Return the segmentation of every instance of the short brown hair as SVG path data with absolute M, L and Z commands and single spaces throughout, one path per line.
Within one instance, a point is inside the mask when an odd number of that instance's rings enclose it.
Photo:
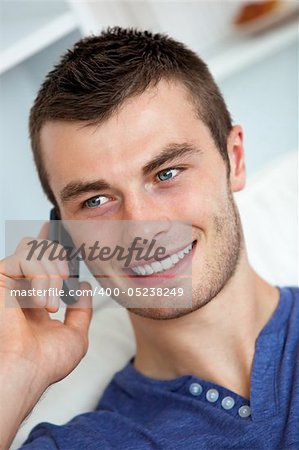
M 142 94 L 147 87 L 156 85 L 161 79 L 181 81 L 190 93 L 199 117 L 208 127 L 229 171 L 229 162 L 226 148 L 228 135 L 232 127 L 232 123 L 230 115 L 220 91 L 206 65 L 194 52 L 181 43 L 163 34 L 153 34 L 147 31 L 114 27 L 104 31 L 99 35 L 91 35 L 80 40 L 62 56 L 59 62 L 47 75 L 39 90 L 30 112 L 29 125 L 29 132 L 33 154 L 41 184 L 49 200 L 56 206 L 56 201 L 49 184 L 48 177 L 43 162 L 40 143 L 40 131 L 43 124 L 48 121 L 84 121 L 88 125 L 99 123 L 107 119 L 130 97 Z

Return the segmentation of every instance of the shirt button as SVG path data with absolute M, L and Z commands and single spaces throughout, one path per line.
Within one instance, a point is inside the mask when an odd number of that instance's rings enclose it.
M 238 413 L 240 417 L 245 418 L 251 415 L 251 408 L 249 406 L 245 405 L 239 408 Z
M 193 396 L 197 396 L 201 394 L 203 390 L 202 386 L 198 383 L 192 383 L 189 387 L 189 391 Z
M 219 393 L 218 390 L 214 389 L 209 389 L 206 394 L 206 398 L 209 402 L 213 403 L 217 401 L 219 397 Z
M 232 409 L 235 404 L 235 400 L 232 397 L 228 396 L 226 397 L 224 397 L 221 403 L 221 405 L 225 410 L 229 410 Z

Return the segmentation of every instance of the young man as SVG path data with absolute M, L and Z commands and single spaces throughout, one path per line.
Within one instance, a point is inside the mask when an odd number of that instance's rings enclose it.
M 100 401 L 96 411 L 80 415 L 62 426 L 44 423 L 35 427 L 22 448 L 27 449 L 272 449 L 299 449 L 299 289 L 272 286 L 261 278 L 249 264 L 240 219 L 232 194 L 244 188 L 245 166 L 241 127 L 232 123 L 223 99 L 205 64 L 185 46 L 167 37 L 144 32 L 116 28 L 78 42 L 48 75 L 37 96 L 30 115 L 30 134 L 35 161 L 44 191 L 63 219 L 184 221 L 192 224 L 192 252 L 186 255 L 192 262 L 192 307 L 178 308 L 127 308 L 136 335 L 137 351 L 135 357 L 113 378 Z M 50 320 L 45 309 L 0 308 L 1 389 L 0 400 L 1 448 L 6 448 L 23 420 L 48 386 L 64 377 L 75 367 L 86 352 L 91 309 L 87 299 L 81 299 L 82 308 L 68 309 L 64 325 Z M 24 243 L 1 267 L 2 278 L 6 284 L 10 282 L 10 273 L 34 273 L 23 261 Z M 64 268 L 57 267 L 57 273 L 63 274 Z

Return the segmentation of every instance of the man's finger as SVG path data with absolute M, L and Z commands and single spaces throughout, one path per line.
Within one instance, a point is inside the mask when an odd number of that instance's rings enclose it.
M 80 290 L 85 291 L 76 304 L 70 307 L 67 307 L 64 322 L 65 326 L 78 330 L 83 336 L 87 336 L 88 331 L 90 323 L 92 316 L 92 289 L 89 283 L 84 282 L 80 284 Z
M 37 237 L 39 239 L 48 239 L 49 229 L 49 223 L 47 222 L 45 222 L 42 226 Z

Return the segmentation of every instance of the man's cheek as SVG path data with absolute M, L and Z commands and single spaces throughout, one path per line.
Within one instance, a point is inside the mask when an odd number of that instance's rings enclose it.
M 200 222 L 208 220 L 209 216 L 216 214 L 219 208 L 219 200 L 215 195 L 211 195 L 211 191 L 200 189 L 195 187 L 186 191 L 181 199 L 181 214 L 182 220 L 188 221 L 195 224 L 198 222 Z

